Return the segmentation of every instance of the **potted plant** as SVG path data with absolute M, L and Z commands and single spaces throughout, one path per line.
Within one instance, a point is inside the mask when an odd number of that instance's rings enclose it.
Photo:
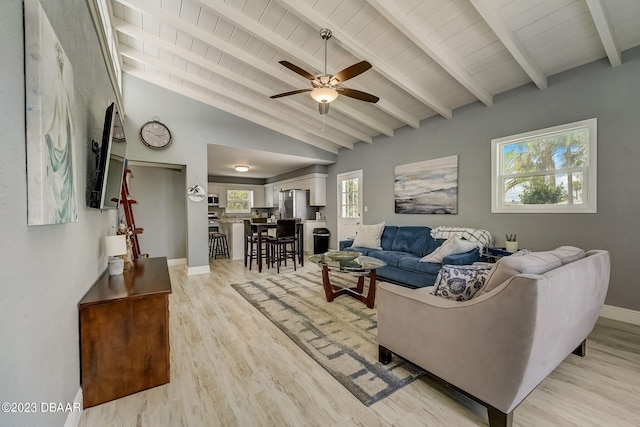
M 513 234 L 506 234 L 506 241 L 505 248 L 507 252 L 515 253 L 518 249 L 518 243 L 516 239 L 516 235 L 515 233 Z

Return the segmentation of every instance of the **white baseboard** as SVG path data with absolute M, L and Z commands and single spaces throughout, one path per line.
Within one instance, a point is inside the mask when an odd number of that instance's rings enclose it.
M 81 417 L 82 411 L 69 411 L 68 415 L 64 424 L 64 427 L 78 427 L 79 423 Z M 82 396 L 82 391 L 81 386 L 77 392 L 73 402 L 73 407 L 75 408 L 79 407 L 82 408 L 83 399 Z
M 202 274 L 206 274 L 210 273 L 210 269 L 209 265 L 203 265 L 205 266 L 188 267 L 187 274 L 188 276 Z
M 609 305 L 603 305 L 600 312 L 600 316 L 602 317 L 629 323 L 640 326 L 640 311 L 637 311 Z
M 168 259 L 167 261 L 167 265 L 169 266 L 186 265 L 187 261 L 187 259 L 185 258 L 180 258 L 178 259 Z

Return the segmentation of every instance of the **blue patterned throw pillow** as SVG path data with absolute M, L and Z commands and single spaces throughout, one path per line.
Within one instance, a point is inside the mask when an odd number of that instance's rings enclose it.
M 458 301 L 466 301 L 472 299 L 485 285 L 490 275 L 494 265 L 480 264 L 475 265 L 444 265 L 441 269 L 436 279 L 432 293 L 437 296 Z

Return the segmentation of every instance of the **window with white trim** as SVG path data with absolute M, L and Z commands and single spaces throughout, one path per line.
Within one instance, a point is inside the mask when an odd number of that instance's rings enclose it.
M 230 213 L 250 213 L 253 202 L 253 191 L 249 190 L 231 189 L 227 189 L 227 204 L 225 212 Z
M 597 118 L 581 121 L 492 140 L 492 213 L 595 213 L 597 209 L 596 155 L 597 151 Z

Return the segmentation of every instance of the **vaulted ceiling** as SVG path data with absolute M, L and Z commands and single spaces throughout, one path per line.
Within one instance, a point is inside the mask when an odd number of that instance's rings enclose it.
M 395 130 L 406 125 L 419 128 L 421 120 L 436 115 L 451 119 L 456 108 L 478 101 L 490 108 L 496 94 L 531 82 L 543 91 L 549 76 L 606 57 L 613 68 L 621 64 L 621 52 L 640 44 L 640 0 L 217 0 L 110 0 L 110 14 L 120 63 L 124 72 L 331 152 L 353 147 L 356 142 L 372 143 L 374 137 L 381 134 L 393 136 Z M 363 60 L 372 64 L 371 69 L 343 83 L 343 87 L 368 92 L 381 98 L 374 104 L 341 95 L 334 101 L 328 114 L 320 116 L 317 104 L 307 92 L 271 100 L 271 95 L 311 87 L 310 82 L 279 63 L 283 59 L 315 75 L 324 72 L 324 42 L 320 36 L 320 28 L 329 28 L 334 36 L 328 41 L 327 73 L 332 74 Z

